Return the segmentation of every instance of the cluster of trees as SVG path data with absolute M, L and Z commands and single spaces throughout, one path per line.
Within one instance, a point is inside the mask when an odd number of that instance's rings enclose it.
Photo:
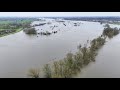
M 37 33 L 38 32 L 34 29 L 36 28 L 25 28 L 23 31 L 27 34 L 34 34 L 47 35 L 51 35 L 53 32 L 54 34 L 58 32 L 56 31 L 49 32 L 49 31 Z
M 82 68 L 89 64 L 90 62 L 95 61 L 95 58 L 98 53 L 98 50 L 104 45 L 106 41 L 106 37 L 110 37 L 109 36 L 107 33 L 105 37 L 102 33 L 102 35 L 96 38 L 91 41 L 90 40 L 90 44 L 89 48 L 87 44 L 86 44 L 82 47 L 80 44 L 78 47 L 78 51 L 74 54 L 70 53 L 69 52 L 63 60 L 55 61 L 53 63 L 44 65 L 43 69 L 42 67 L 42 71 L 44 74 L 44 78 L 70 78 L 74 75 L 75 75 L 79 72 L 80 72 Z M 38 78 L 40 77 L 40 72 L 38 75 L 38 71 L 36 76 L 36 73 L 33 73 L 29 72 L 31 76 L 29 77 Z M 113 32 L 109 29 L 108 29 L 111 34 Z M 34 71 L 33 68 L 32 70 Z M 115 35 L 117 35 L 116 33 Z
M 25 28 L 23 31 L 27 34 L 37 34 L 37 30 L 36 32 L 35 28 Z
M 120 17 L 110 17 L 106 16 L 108 17 L 102 16 L 104 17 L 100 16 L 102 17 L 63 17 L 63 19 L 68 20 L 73 20 L 77 21 L 75 20 L 81 21 L 79 20 L 86 21 L 91 21 L 102 22 L 100 21 L 104 22 L 115 21 L 113 22 L 120 21 Z M 62 18 L 60 17 L 55 17 L 58 18 Z
M 107 37 L 111 38 L 116 35 L 119 34 L 120 30 L 120 29 L 116 28 L 118 27 L 112 28 L 108 25 L 110 24 L 106 24 L 104 29 L 103 32 L 104 37 L 105 36 L 109 36 Z
M 102 37 L 98 37 L 98 38 L 91 41 L 91 46 L 89 47 L 88 48 L 86 44 L 84 47 L 80 47 L 79 45 L 78 52 L 75 53 L 77 54 L 68 53 L 64 59 L 63 60 L 55 61 L 51 64 L 48 64 L 44 65 L 43 69 L 42 70 L 44 74 L 44 78 L 70 78 L 74 75 L 75 75 L 79 72 L 80 72 L 83 67 L 87 65 L 92 61 L 95 61 L 95 56 L 97 55 L 97 51 L 103 44 L 104 46 L 105 40 L 106 39 Z M 38 73 L 36 77 L 36 73 L 31 73 L 33 74 L 28 74 L 32 76 L 31 77 L 37 78 L 41 76 Z

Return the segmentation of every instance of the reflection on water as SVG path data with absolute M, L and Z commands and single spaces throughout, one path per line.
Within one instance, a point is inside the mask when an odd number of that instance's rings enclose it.
M 79 26 L 76 27 L 72 24 L 75 22 L 79 22 L 77 21 L 71 21 L 70 23 L 66 22 L 67 27 L 62 24 L 59 24 L 54 22 L 54 25 L 58 25 L 59 26 L 54 29 L 56 30 L 60 30 L 57 34 L 53 34 L 49 36 L 40 36 L 39 34 L 38 38 L 36 35 L 27 35 L 22 31 L 12 35 L 7 36 L 0 38 L 0 77 L 26 77 L 27 73 L 30 68 L 35 68 L 40 67 L 45 64 L 49 62 L 54 59 L 58 59 L 57 60 L 64 58 L 67 53 L 71 51 L 72 53 L 76 52 L 78 43 L 79 44 L 85 44 L 88 39 L 90 40 L 97 37 L 97 36 L 101 35 L 103 29 L 103 25 L 99 24 L 101 23 L 94 22 L 90 22 L 80 21 L 80 22 L 84 23 Z M 96 60 L 95 64 L 93 63 L 91 63 L 95 65 L 90 65 L 89 69 L 88 70 L 88 74 L 86 75 L 89 75 L 89 70 L 96 65 L 98 65 L 99 66 L 94 68 L 97 70 L 97 71 L 92 74 L 97 73 L 99 74 L 98 77 L 100 76 L 99 72 L 104 71 L 107 73 L 112 70 L 103 70 L 103 68 L 107 63 L 107 68 L 109 69 L 111 65 L 108 63 L 114 64 L 117 57 L 120 55 L 116 56 L 119 52 L 119 50 L 116 50 L 119 48 L 119 44 L 117 42 L 117 38 L 119 38 L 118 36 L 107 43 L 101 50 L 99 55 Z M 42 29 L 49 30 L 51 29 L 47 26 L 49 25 L 45 25 L 41 27 L 37 25 L 36 29 Z M 115 59 L 113 59 L 113 55 L 115 54 Z M 116 46 L 117 49 L 113 48 Z M 104 65 L 100 64 L 102 62 L 103 64 Z M 108 61 L 106 60 L 110 60 L 110 62 Z M 115 51 L 115 52 L 113 51 L 114 49 Z M 97 64 L 98 62 L 99 64 L 99 65 Z M 97 68 L 99 69 L 98 71 L 97 69 Z M 118 44 L 113 44 L 116 43 Z M 112 56 L 107 56 L 110 55 Z M 103 62 L 102 61 L 104 61 L 104 64 Z M 110 42 L 110 46 L 109 44 Z M 97 74 L 96 75 L 97 78 Z

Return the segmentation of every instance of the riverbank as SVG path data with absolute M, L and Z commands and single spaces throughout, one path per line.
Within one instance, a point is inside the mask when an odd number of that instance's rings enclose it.
M 5 33 L 1 35 L 0 36 L 1 37 L 8 36 L 6 35 L 14 34 L 21 31 L 22 29 L 23 28 L 18 28 L 20 29 L 17 29 L 13 32 Z

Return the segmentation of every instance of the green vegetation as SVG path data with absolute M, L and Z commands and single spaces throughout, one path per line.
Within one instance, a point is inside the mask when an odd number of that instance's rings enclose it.
M 36 30 L 34 29 L 36 28 L 27 28 L 23 30 L 26 34 L 37 34 Z
M 49 64 L 48 64 L 44 65 L 44 66 L 43 70 L 45 78 L 51 78 L 52 77 L 51 72 L 51 68 Z
M 28 75 L 30 77 L 35 78 L 39 78 L 40 74 L 39 76 L 40 71 L 37 69 L 30 69 Z
M 7 35 L 16 33 L 22 30 L 22 28 L 17 29 L 16 30 L 14 29 L 10 30 L 6 30 L 4 29 L 5 30 L 0 30 L 0 37 L 6 36 Z
M 115 29 L 113 29 L 108 26 L 110 25 L 105 25 L 108 27 L 106 28 L 105 28 L 102 35 L 94 39 L 90 42 L 90 46 L 88 47 L 86 43 L 83 47 L 80 44 L 78 47 L 78 51 L 74 54 L 70 53 L 69 52 L 63 60 L 55 61 L 51 64 L 46 64 L 43 69 L 45 77 L 46 78 L 70 78 L 74 75 L 75 75 L 80 72 L 82 68 L 89 64 L 90 62 L 94 62 L 95 60 L 96 55 L 98 54 L 98 50 L 104 45 L 106 41 L 106 37 L 109 37 L 109 34 L 108 33 L 112 33 L 113 36 L 117 35 L 118 33 L 119 35 L 118 29 L 113 28 Z M 107 32 L 106 31 L 107 28 Z
M 0 18 L 0 37 L 15 33 L 20 31 L 25 28 L 29 28 L 30 27 L 30 23 L 34 20 L 36 19 L 33 18 Z
M 111 22 L 107 22 L 107 23 L 116 25 L 120 25 L 120 22 L 118 21 L 113 21 Z
M 7 29 L 17 29 L 23 27 L 23 28 L 30 27 L 31 20 L 17 20 L 19 21 L 15 20 L 17 21 L 0 21 L 0 28 L 4 29 L 2 28 Z
M 118 32 L 120 31 L 117 27 L 113 28 L 112 28 L 107 24 L 106 23 L 104 30 L 103 31 L 103 35 L 105 36 L 109 36 L 107 37 L 111 38 L 116 35 L 120 33 Z

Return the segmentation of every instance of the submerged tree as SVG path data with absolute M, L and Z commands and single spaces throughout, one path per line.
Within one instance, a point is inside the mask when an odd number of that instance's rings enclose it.
M 112 28 L 107 24 L 103 31 L 103 35 L 109 37 L 107 38 L 111 38 L 116 35 L 119 34 L 119 29 L 117 27 L 113 28 Z
M 44 66 L 43 70 L 45 78 L 51 78 L 52 77 L 52 73 L 51 68 L 49 64 L 48 64 L 44 65 Z
M 26 34 L 37 34 L 37 30 L 36 32 L 35 28 L 27 28 L 23 30 Z
M 110 28 L 110 25 L 109 24 L 105 24 L 104 27 L 106 28 Z
M 40 76 L 40 70 L 38 69 L 30 69 L 28 75 L 30 77 L 35 78 L 39 78 Z

